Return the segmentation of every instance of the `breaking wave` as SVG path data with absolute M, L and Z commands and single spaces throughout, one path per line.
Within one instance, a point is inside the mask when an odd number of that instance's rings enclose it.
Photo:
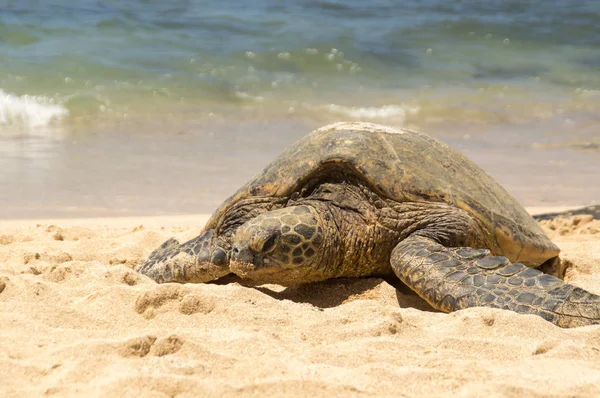
M 326 108 L 330 113 L 341 115 L 354 119 L 369 120 L 394 120 L 402 122 L 405 120 L 408 115 L 412 115 L 420 112 L 418 107 L 401 106 L 397 105 L 386 105 L 378 107 L 351 107 L 333 104 L 329 104 Z
M 69 115 L 69 111 L 59 103 L 55 99 L 43 96 L 23 95 L 19 96 L 14 94 L 7 93 L 0 89 L 0 126 L 22 126 L 28 128 L 35 128 L 48 126 L 61 120 Z

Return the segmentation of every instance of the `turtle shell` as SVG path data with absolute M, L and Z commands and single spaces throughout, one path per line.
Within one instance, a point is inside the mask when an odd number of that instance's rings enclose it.
M 331 166 L 351 171 L 368 183 L 379 195 L 398 202 L 417 201 L 444 202 L 464 210 L 477 219 L 486 227 L 489 235 L 486 240 L 496 247 L 489 247 L 495 254 L 504 255 L 512 261 L 535 266 L 557 255 L 560 251 L 547 237 L 537 223 L 511 195 L 479 167 L 461 154 L 442 142 L 424 134 L 404 129 L 395 129 L 369 123 L 344 122 L 329 125 L 314 131 L 297 142 L 286 150 L 257 176 L 241 188 L 219 207 L 208 222 L 206 228 L 214 228 L 226 212 L 238 201 L 253 196 L 286 198 L 303 189 L 314 176 L 326 179 Z

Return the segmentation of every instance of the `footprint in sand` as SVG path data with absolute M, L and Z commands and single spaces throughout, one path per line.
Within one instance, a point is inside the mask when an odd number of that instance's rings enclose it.
M 206 314 L 212 311 L 215 307 L 214 302 L 211 298 L 192 293 L 188 289 L 178 285 L 161 285 L 150 291 L 145 292 L 139 295 L 135 304 L 135 310 L 147 319 L 153 319 L 158 313 L 171 311 L 176 308 L 181 313 L 187 315 L 198 313 Z
M 155 336 L 149 335 L 147 336 L 137 337 L 120 344 L 117 349 L 119 354 L 124 357 L 144 357 L 149 353 L 152 346 L 155 342 L 157 338 Z
M 184 345 L 184 340 L 176 335 L 171 335 L 168 337 L 160 339 L 152 335 L 146 335 L 148 336 L 137 337 L 120 344 L 117 348 L 119 354 L 124 357 L 143 357 L 149 354 L 151 355 L 160 357 L 176 353 Z
M 205 314 L 209 313 L 214 309 L 215 305 L 213 300 L 196 294 L 187 294 L 181 301 L 179 305 L 179 310 L 182 314 L 189 315 L 197 313 Z
M 168 355 L 173 354 L 180 350 L 184 343 L 183 339 L 176 335 L 172 335 L 166 338 L 157 340 L 155 344 L 151 347 L 151 355 L 162 357 Z

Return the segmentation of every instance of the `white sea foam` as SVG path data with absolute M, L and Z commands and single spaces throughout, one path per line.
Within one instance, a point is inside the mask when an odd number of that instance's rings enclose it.
M 419 111 L 418 107 L 403 106 L 395 105 L 386 105 L 379 107 L 350 107 L 333 104 L 329 104 L 327 108 L 330 112 L 343 115 L 353 119 L 370 120 L 374 120 L 378 119 L 382 120 L 389 119 L 404 121 L 407 115 L 415 114 Z
M 0 126 L 14 125 L 18 125 L 30 128 L 47 126 L 68 116 L 69 112 L 66 108 L 51 98 L 40 96 L 25 95 L 19 96 L 13 94 L 7 93 L 0 89 Z

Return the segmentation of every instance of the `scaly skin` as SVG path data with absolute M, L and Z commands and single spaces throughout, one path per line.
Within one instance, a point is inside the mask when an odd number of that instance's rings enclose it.
M 284 285 L 296 284 L 300 281 L 316 281 L 336 277 L 321 267 L 330 264 L 337 270 L 339 256 L 332 244 L 338 234 L 332 224 L 324 220 L 324 215 L 312 206 L 301 205 L 288 207 L 266 213 L 249 221 L 240 227 L 233 238 L 232 252 L 230 268 L 236 275 L 264 283 L 276 283 Z
M 468 248 L 446 248 L 432 239 L 415 234 L 401 242 L 392 252 L 391 263 L 396 275 L 406 284 L 434 307 L 443 311 L 450 312 L 466 308 L 480 306 L 506 309 L 523 314 L 535 314 L 561 327 L 573 327 L 600 324 L 600 296 L 588 292 L 582 289 L 566 283 L 559 279 L 518 263 L 511 263 L 505 256 L 491 256 L 489 250 Z
M 187 283 L 202 283 L 217 279 L 230 273 L 228 265 L 229 261 L 227 252 L 220 247 L 218 240 L 213 230 L 209 230 L 190 241 L 180 244 L 176 239 L 172 238 L 163 243 L 160 247 L 153 251 L 147 259 L 136 267 L 136 271 L 145 275 L 160 283 L 172 282 Z

